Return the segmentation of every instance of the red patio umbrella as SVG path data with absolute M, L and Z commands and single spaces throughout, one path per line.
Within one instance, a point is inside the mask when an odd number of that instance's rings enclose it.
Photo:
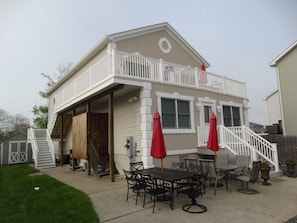
M 153 117 L 154 118 L 154 122 L 152 138 L 151 149 L 151 156 L 153 156 L 155 158 L 161 159 L 161 170 L 163 173 L 163 158 L 165 158 L 167 154 L 166 151 L 162 129 L 159 112 L 156 110 Z
M 215 154 L 214 159 L 214 166 L 216 163 L 216 153 L 219 149 L 218 139 L 217 128 L 217 121 L 216 116 L 214 112 L 212 112 L 211 115 L 210 120 L 210 124 L 208 140 L 207 145 L 208 148 L 214 151 Z

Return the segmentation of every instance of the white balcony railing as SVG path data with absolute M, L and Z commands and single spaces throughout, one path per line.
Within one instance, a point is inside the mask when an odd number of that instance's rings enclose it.
M 92 94 L 94 89 L 97 89 L 104 85 L 111 77 L 118 77 L 141 80 L 143 81 L 158 82 L 181 86 L 207 90 L 224 94 L 246 98 L 246 88 L 245 83 L 241 82 L 222 76 L 202 71 L 195 67 L 185 66 L 157 59 L 146 57 L 136 54 L 131 54 L 117 51 L 113 51 L 96 63 L 86 68 L 84 73 L 78 74 L 72 78 L 67 80 L 54 95 L 55 99 L 55 111 L 63 108 L 76 102 L 79 98 L 86 97 Z

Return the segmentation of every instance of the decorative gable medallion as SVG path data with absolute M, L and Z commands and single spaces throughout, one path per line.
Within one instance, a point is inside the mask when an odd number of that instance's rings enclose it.
M 159 41 L 159 46 L 160 48 L 163 53 L 167 54 L 171 51 L 172 47 L 171 43 L 169 41 L 166 37 L 162 37 Z

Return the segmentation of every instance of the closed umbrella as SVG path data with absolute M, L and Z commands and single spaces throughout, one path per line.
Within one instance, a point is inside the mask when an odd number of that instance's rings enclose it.
M 206 69 L 204 64 L 202 64 L 201 67 L 201 71 L 199 81 L 200 84 L 206 84 L 207 82 L 207 76 Z
M 163 133 L 160 119 L 160 115 L 158 111 L 156 110 L 153 117 L 154 120 L 153 125 L 152 143 L 151 144 L 151 156 L 152 156 L 161 160 L 161 170 L 163 173 L 163 158 L 165 158 L 167 154 L 166 151 Z
M 216 116 L 214 112 L 211 113 L 210 122 L 209 134 L 208 138 L 207 147 L 213 151 L 214 151 L 215 155 L 214 156 L 214 164 L 216 164 L 216 153 L 219 149 L 218 139 L 217 128 L 217 121 Z

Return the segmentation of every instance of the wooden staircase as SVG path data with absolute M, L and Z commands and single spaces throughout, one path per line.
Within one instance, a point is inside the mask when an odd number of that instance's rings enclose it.
M 62 120 L 60 115 L 58 115 L 55 120 L 53 128 L 51 132 L 51 138 L 53 139 L 57 139 L 61 138 L 61 122 Z M 64 114 L 63 117 L 63 137 L 64 139 L 65 135 L 69 129 L 72 123 L 72 115 L 70 114 Z

